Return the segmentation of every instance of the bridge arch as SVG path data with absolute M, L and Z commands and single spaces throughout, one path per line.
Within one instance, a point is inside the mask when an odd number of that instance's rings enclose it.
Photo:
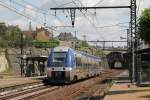
M 108 63 L 110 68 L 116 68 L 114 67 L 118 64 L 115 63 L 119 63 L 120 67 L 123 68 L 125 68 L 124 64 L 125 66 L 124 55 L 124 54 L 120 52 L 110 52 L 107 56 Z M 122 65 L 120 65 L 120 64 L 121 64 Z

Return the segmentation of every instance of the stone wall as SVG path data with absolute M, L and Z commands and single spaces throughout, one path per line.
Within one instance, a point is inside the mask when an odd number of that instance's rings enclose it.
M 21 68 L 20 70 L 20 57 L 21 57 L 20 53 L 20 49 L 10 48 L 6 50 L 8 51 L 7 52 L 8 58 L 7 56 L 8 59 L 7 60 L 9 61 L 9 65 L 13 71 L 14 72 L 17 74 L 20 74 L 21 70 L 20 72 Z M 27 56 L 48 56 L 48 55 L 50 51 L 50 49 L 48 48 L 38 48 L 30 47 L 28 48 L 24 48 L 23 51 L 24 55 Z
M 9 67 L 9 66 L 8 62 L 6 58 L 6 54 L 5 50 L 7 49 L 0 49 L 0 72 L 2 72 L 6 71 Z

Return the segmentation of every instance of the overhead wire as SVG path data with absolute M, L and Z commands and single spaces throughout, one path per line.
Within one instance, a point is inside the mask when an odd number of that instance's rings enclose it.
M 35 7 L 37 10 L 34 10 L 34 11 L 40 10 L 43 11 L 43 12 L 37 12 L 40 13 L 44 15 L 44 17 L 41 17 L 44 18 L 44 23 L 45 23 L 45 17 L 46 15 L 50 15 L 54 17 L 60 21 L 61 23 L 65 23 L 57 16 L 56 15 L 48 14 L 48 12 L 45 10 L 33 5 L 34 5 L 24 0 L 23 0 L 26 4 L 30 5 L 30 6 Z M 30 10 L 33 10 L 33 9 L 30 9 Z M 47 26 L 48 28 L 51 28 Z M 24 6 L 24 5 L 23 6 Z M 43 13 L 44 12 L 44 13 Z M 47 12 L 47 13 L 46 12 Z
M 16 2 L 15 0 L 12 0 L 10 1 L 18 5 L 19 6 L 23 7 L 30 10 L 34 11 L 38 13 L 47 15 L 56 16 L 54 15 L 49 13 L 45 10 L 41 9 L 36 6 L 35 6 L 32 4 L 24 0 L 21 0 L 32 7 L 34 8 L 25 7 L 27 6 L 21 3 Z M 9 1 L 10 0 L 8 0 L 8 1 Z
M 11 7 L 13 7 L 13 9 L 14 9 L 20 12 L 20 13 L 22 12 L 18 10 L 20 9 L 16 9 L 16 8 L 12 6 L 11 2 L 12 3 L 16 5 L 14 6 L 18 5 L 16 6 L 23 7 L 24 10 L 27 9 L 31 11 L 33 11 L 33 13 L 34 13 L 38 14 L 36 13 L 44 15 L 44 23 L 45 23 L 45 19 L 46 17 L 45 13 L 38 11 L 40 10 L 35 10 L 34 8 L 26 7 L 27 6 L 23 4 L 15 1 L 13 0 L 9 1 L 11 0 L 7 0 L 9 3 L 10 1 Z M 43 17 L 40 15 L 35 15 L 38 16 L 38 17 L 33 16 L 35 17 L 33 18 L 33 17 L 32 15 L 32 19 L 36 19 L 39 18 L 42 20 L 43 20 Z M 30 16 L 31 17 L 29 13 L 23 12 L 26 13 L 26 16 Z
M 62 7 L 69 4 L 74 3 L 72 2 L 73 1 L 69 2 L 56 6 L 58 7 Z
M 96 6 L 103 2 L 105 0 L 101 0 L 94 5 L 95 6 Z
M 80 11 L 84 16 L 90 23 L 97 33 L 99 33 L 96 27 L 95 28 L 95 24 L 91 22 L 91 21 L 80 9 Z M 74 3 L 77 8 L 79 6 L 74 2 L 72 3 Z M 105 40 L 103 36 L 101 35 L 102 40 Z M 72 1 L 73 1 L 74 0 L 72 0 Z
M 48 15 L 55 16 L 55 15 L 48 13 L 49 8 L 48 10 L 46 10 L 41 8 L 37 6 L 36 6 L 33 4 L 29 2 L 24 0 L 19 0 L 33 7 L 39 11 L 40 9 L 41 13 L 44 13 Z
M 48 10 L 45 10 L 38 7 L 32 4 L 31 3 L 24 0 L 20 0 L 22 1 L 29 5 L 38 9 L 42 11 L 47 12 L 46 15 L 50 15 L 54 17 L 60 21 L 62 23 L 64 23 L 58 16 L 48 13 Z M 54 1 L 55 0 L 53 0 L 53 1 Z
M 15 8 L 11 6 L 11 7 L 7 4 L 5 3 L 7 2 L 0 1 L 0 5 L 14 12 L 15 12 L 20 15 L 27 18 L 28 19 L 32 19 L 32 17 L 28 16 L 26 16 L 26 15 L 19 12 L 18 13 L 18 9 Z
M 10 5 L 5 4 L 5 2 L 0 1 L 0 4 L 1 6 L 6 8 L 9 9 L 9 10 L 14 12 L 17 13 L 17 14 L 22 16 L 28 19 L 33 21 L 33 22 L 37 23 L 42 26 L 43 26 L 43 23 L 40 22 L 36 20 L 31 17 L 27 16 L 28 15 L 23 14 L 16 9 L 15 9 L 11 7 L 8 6 Z M 54 28 L 48 27 L 49 28 L 55 31 L 57 30 L 52 29 Z
M 36 10 L 32 8 L 28 7 L 27 7 L 24 5 L 13 0 L 11 0 L 11 2 L 19 6 L 25 8 L 23 9 L 27 9 L 36 13 L 38 13 L 46 16 L 46 13 L 39 12 L 39 10 Z M 38 15 L 39 18 L 43 19 L 44 18 Z
M 124 24 L 130 23 L 128 22 L 121 22 L 123 23 L 118 23 L 113 25 L 103 26 L 98 27 L 98 26 L 95 28 L 103 28 L 114 27 L 118 26 L 123 27 L 119 25 Z M 125 27 L 129 27 L 127 26 L 122 26 Z
M 96 27 L 94 23 L 93 23 L 88 19 L 92 25 L 94 25 L 95 28 L 101 28 L 112 27 L 116 26 L 125 27 L 129 27 L 127 26 L 120 26 L 120 24 L 125 24 L 130 22 L 117 23 L 119 24 L 117 24 L 108 26 Z M 101 0 L 94 5 L 95 6 L 96 6 L 104 1 L 105 0 Z M 80 2 L 81 4 L 80 0 L 78 0 Z M 76 6 L 77 6 L 77 5 L 76 4 Z
M 76 2 L 74 1 L 78 1 L 82 7 L 84 7 L 83 3 L 79 0 L 72 0 L 75 4 Z M 86 10 L 86 14 L 87 12 L 90 13 L 91 15 L 95 15 L 91 12 Z

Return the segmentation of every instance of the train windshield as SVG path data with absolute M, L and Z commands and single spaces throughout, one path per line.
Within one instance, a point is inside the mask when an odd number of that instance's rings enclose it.
M 65 66 L 66 58 L 66 54 L 68 53 L 64 52 L 54 52 L 53 56 L 52 67 L 64 67 Z

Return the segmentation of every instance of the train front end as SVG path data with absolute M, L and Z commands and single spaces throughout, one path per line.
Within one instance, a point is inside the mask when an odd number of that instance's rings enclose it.
M 71 81 L 73 78 L 75 64 L 74 60 L 75 61 L 73 50 L 70 48 L 62 47 L 59 47 L 52 49 L 51 53 L 49 55 L 47 67 L 47 77 L 49 82 L 52 83 L 67 83 L 71 82 Z

